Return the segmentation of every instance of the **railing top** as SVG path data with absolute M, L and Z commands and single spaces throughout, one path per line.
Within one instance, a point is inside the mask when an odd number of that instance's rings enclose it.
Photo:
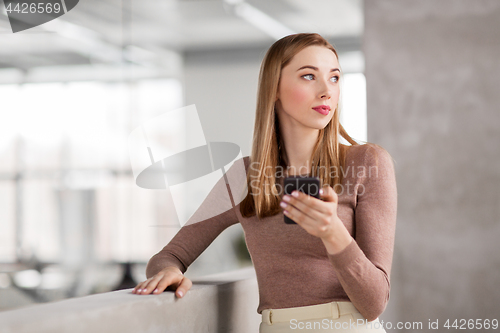
M 247 267 L 239 270 L 193 279 L 193 287 L 182 299 L 178 299 L 172 291 L 167 291 L 159 295 L 137 295 L 131 293 L 132 289 L 128 289 L 91 295 L 42 304 L 31 305 L 26 307 L 0 312 L 0 331 L 5 333 L 12 332 L 92 332 L 165 332 L 165 327 L 174 323 L 187 324 L 184 320 L 190 317 L 199 318 L 199 313 L 206 313 L 215 310 L 210 316 L 220 319 L 220 298 L 224 297 L 232 303 L 236 294 L 246 293 L 245 288 L 257 292 L 254 267 Z M 228 291 L 224 291 L 225 295 L 221 296 L 219 285 L 229 285 Z M 253 312 L 257 315 L 255 302 L 250 302 L 254 307 Z

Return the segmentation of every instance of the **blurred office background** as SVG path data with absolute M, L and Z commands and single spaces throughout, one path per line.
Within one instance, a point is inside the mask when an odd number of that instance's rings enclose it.
M 82 0 L 74 9 L 54 21 L 13 35 L 3 6 L 0 2 L 0 302 L 0 310 L 112 290 L 145 280 L 144 268 L 149 258 L 167 244 L 180 227 L 169 190 L 145 190 L 135 185 L 126 143 L 130 132 L 152 117 L 195 103 L 206 140 L 238 143 L 244 156 L 250 154 L 259 66 L 267 48 L 278 38 L 294 32 L 319 32 L 337 47 L 344 76 L 342 123 L 354 139 L 382 144 L 395 159 L 399 196 L 397 233 L 391 282 L 391 300 L 381 319 L 392 321 L 421 321 L 426 332 L 428 320 L 500 318 L 497 306 L 500 302 L 500 259 L 497 240 L 500 235 L 499 111 L 500 37 L 500 1 L 368 0 L 272 0 L 146 0 L 142 1 Z M 186 272 L 189 278 L 250 266 L 240 226 L 235 225 L 225 230 Z M 183 129 L 170 129 L 160 138 L 167 150 L 183 139 Z
M 250 154 L 259 67 L 266 50 L 277 39 L 287 34 L 302 31 L 319 32 L 337 46 L 345 73 L 344 114 L 343 122 L 355 138 L 366 141 L 366 92 L 361 44 L 363 25 L 362 3 L 358 1 L 318 1 L 314 4 L 300 1 L 224 1 L 220 0 L 188 1 L 104 1 L 82 0 L 75 8 L 63 16 L 40 26 L 13 34 L 3 4 L 0 16 L 0 184 L 0 309 L 6 309 L 133 286 L 144 279 L 147 260 L 166 245 L 180 227 L 169 190 L 148 190 L 135 185 L 127 144 L 128 135 L 146 121 L 187 105 L 195 104 L 207 141 L 224 141 L 239 144 L 243 157 Z M 235 225 L 224 232 L 189 269 L 186 275 L 192 278 L 251 265 L 240 225 Z M 175 150 L 185 139 L 185 128 L 165 128 L 158 140 L 166 150 Z M 337 12 L 335 21 L 330 20 L 330 12 Z

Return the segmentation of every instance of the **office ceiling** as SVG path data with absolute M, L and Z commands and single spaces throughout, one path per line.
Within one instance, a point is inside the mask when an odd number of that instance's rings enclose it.
M 81 0 L 75 8 L 59 18 L 40 26 L 13 34 L 2 1 L 0 0 L 0 69 L 12 69 L 28 72 L 36 68 L 78 65 L 111 65 L 128 61 L 140 66 L 167 66 L 178 57 L 217 50 L 233 50 L 266 48 L 281 34 L 288 32 L 318 32 L 339 46 L 355 49 L 359 47 L 363 27 L 362 0 L 173 0 Z

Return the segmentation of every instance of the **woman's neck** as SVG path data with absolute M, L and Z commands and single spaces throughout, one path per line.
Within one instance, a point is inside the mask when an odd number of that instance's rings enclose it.
M 284 148 L 285 149 L 288 162 L 288 175 L 300 175 L 309 174 L 311 171 L 311 157 L 314 146 L 317 141 L 320 130 L 303 128 L 296 128 L 295 130 L 281 131 L 281 135 L 283 136 Z

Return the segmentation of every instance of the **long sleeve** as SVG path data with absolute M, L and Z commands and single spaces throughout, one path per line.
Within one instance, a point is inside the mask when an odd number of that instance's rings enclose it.
M 232 196 L 230 187 L 226 182 L 223 176 L 216 184 L 205 199 L 200 207 L 190 219 L 161 251 L 153 256 L 149 261 L 146 268 L 146 275 L 148 278 L 154 275 L 166 267 L 171 266 L 177 267 L 184 273 L 195 259 L 208 247 L 223 230 L 232 225 L 239 222 L 234 207 L 227 210 L 222 213 L 204 220 L 200 219 L 200 215 L 205 214 L 221 207 L 221 195 Z M 192 222 L 200 220 L 200 222 Z
M 355 210 L 355 217 L 354 240 L 340 253 L 328 256 L 335 269 L 340 282 L 352 303 L 368 321 L 375 320 L 385 309 L 389 300 L 390 286 L 390 273 L 392 262 L 397 210 L 397 193 L 394 166 L 391 157 L 387 151 L 377 145 L 367 144 L 363 164 L 364 172 L 357 185 L 357 202 Z M 362 170 L 355 170 L 359 173 Z

